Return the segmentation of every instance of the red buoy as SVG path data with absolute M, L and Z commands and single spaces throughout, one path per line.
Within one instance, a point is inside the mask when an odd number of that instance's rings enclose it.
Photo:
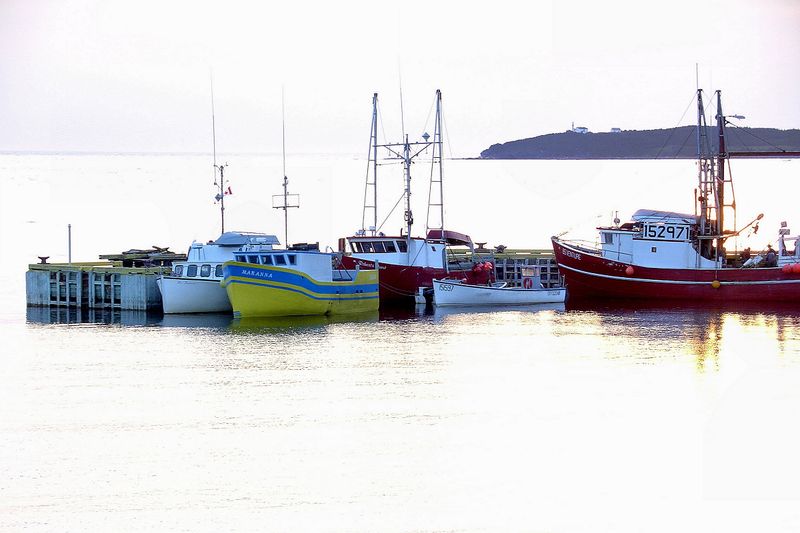
M 632 276 L 634 273 L 634 269 L 632 266 L 628 266 L 625 270 L 625 274 L 629 276 Z

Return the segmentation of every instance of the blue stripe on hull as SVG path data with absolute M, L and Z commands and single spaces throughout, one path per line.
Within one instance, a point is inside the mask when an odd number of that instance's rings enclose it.
M 264 267 L 259 265 L 240 266 L 236 264 L 225 264 L 223 268 L 224 274 L 223 284 L 240 281 L 242 280 L 234 280 L 230 278 L 243 278 L 256 285 L 261 284 L 270 286 L 274 283 L 281 283 L 289 285 L 293 285 L 314 293 L 335 295 L 358 294 L 364 292 L 378 292 L 378 284 L 356 284 L 352 281 L 317 282 L 303 273 Z
M 329 301 L 351 301 L 377 299 L 377 294 L 378 288 L 377 284 L 373 285 L 358 285 L 363 288 L 363 295 L 357 295 L 360 293 L 353 291 L 343 292 L 324 297 L 311 294 L 306 290 L 301 290 L 296 288 L 279 285 L 275 285 L 261 280 L 255 281 L 246 281 L 239 279 L 230 279 L 226 277 L 225 284 L 234 284 L 249 285 L 295 292 L 316 300 Z M 352 295 L 354 297 L 343 298 L 341 296 L 348 296 Z M 370 293 L 376 293 L 371 296 Z

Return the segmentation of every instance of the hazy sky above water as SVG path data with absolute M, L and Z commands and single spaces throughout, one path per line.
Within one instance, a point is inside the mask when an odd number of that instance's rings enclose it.
M 743 125 L 800 128 L 800 3 L 796 0 L 673 0 L 655 3 L 638 0 L 483 2 L 319 2 L 75 1 L 1 0 L 0 13 L 0 150 L 208 152 L 211 148 L 210 78 L 213 70 L 218 152 L 279 152 L 281 148 L 281 86 L 285 92 L 287 151 L 291 153 L 366 153 L 373 92 L 378 92 L 386 140 L 397 140 L 401 133 L 399 87 L 402 78 L 406 130 L 414 137 L 432 128 L 429 115 L 435 89 L 443 90 L 446 131 L 452 156 L 470 158 L 493 143 L 563 131 L 574 123 L 592 130 L 665 128 L 694 122 L 691 108 L 684 116 L 695 89 L 695 65 L 699 63 L 701 88 L 723 90 L 726 112 L 747 115 Z

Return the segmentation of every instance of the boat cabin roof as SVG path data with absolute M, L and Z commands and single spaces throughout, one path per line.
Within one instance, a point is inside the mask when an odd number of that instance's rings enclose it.
M 645 209 L 639 209 L 633 214 L 632 219 L 635 222 L 659 223 L 682 224 L 687 224 L 692 225 L 697 224 L 700 217 L 696 215 L 665 211 Z
M 348 240 L 354 241 L 369 240 L 367 241 L 382 240 L 406 240 L 406 236 L 396 236 L 380 234 L 378 235 L 356 235 L 348 237 Z M 418 237 L 412 237 L 412 239 L 421 239 Z
M 430 229 L 427 234 L 427 240 L 444 240 L 447 244 L 456 245 L 464 245 L 470 247 L 474 246 L 470 236 L 454 231 L 448 230 Z
M 253 232 L 246 232 L 230 231 L 222 234 L 214 243 L 215 244 L 223 246 L 241 246 L 248 244 L 279 245 L 280 243 L 278 239 L 275 235 L 271 235 Z

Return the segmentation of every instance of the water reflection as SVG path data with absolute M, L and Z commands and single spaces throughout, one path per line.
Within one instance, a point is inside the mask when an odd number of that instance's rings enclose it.
M 364 313 L 336 315 L 279 317 L 254 317 L 233 319 L 230 324 L 230 329 L 237 333 L 269 333 L 302 332 L 323 329 L 332 324 L 377 322 L 379 318 L 378 310 Z
M 797 357 L 794 341 L 800 340 L 800 307 L 791 304 L 762 302 L 751 303 L 645 302 L 644 301 L 593 301 L 567 302 L 567 310 L 576 322 L 593 325 L 593 334 L 612 342 L 631 337 L 641 345 L 641 352 L 634 355 L 644 361 L 651 361 L 655 358 L 679 356 L 681 346 L 693 356 L 697 371 L 720 370 L 721 354 L 758 353 L 777 353 Z
M 456 306 L 434 307 L 431 313 L 435 321 L 440 322 L 447 319 L 447 317 L 462 315 L 473 315 L 477 318 L 481 315 L 487 315 L 501 313 L 533 314 L 548 311 L 554 311 L 561 312 L 565 311 L 565 303 L 544 303 L 540 304 L 521 306 L 510 306 L 506 307 L 498 306 L 468 306 L 460 307 Z
M 232 314 L 228 313 L 203 313 L 201 314 L 160 314 L 161 318 L 157 325 L 165 327 L 188 328 L 200 328 L 223 329 L 227 328 L 231 325 L 233 318 Z
M 479 336 L 490 339 L 494 348 L 526 339 L 523 344 L 539 353 L 557 353 L 586 362 L 600 358 L 627 363 L 652 365 L 678 361 L 692 363 L 697 372 L 719 371 L 724 364 L 745 357 L 757 364 L 771 354 L 778 355 L 780 363 L 800 361 L 800 309 L 793 305 L 761 303 L 748 305 L 609 301 L 569 302 L 510 308 L 484 307 L 438 307 L 387 308 L 365 314 L 328 316 L 234 319 L 229 313 L 170 315 L 142 311 L 48 307 L 27 307 L 27 324 L 120 326 L 183 329 L 192 334 L 199 329 L 215 335 L 289 335 L 293 337 L 322 334 L 335 336 L 333 340 L 350 349 L 348 334 L 368 341 L 356 351 L 375 350 L 378 358 L 385 352 L 376 342 L 384 337 L 418 340 L 430 349 L 445 339 L 454 342 Z
M 365 313 L 327 316 L 316 316 L 235 318 L 229 313 L 173 314 L 164 314 L 160 312 L 111 309 L 90 309 L 55 307 L 28 307 L 26 311 L 27 323 L 52 325 L 57 324 L 71 325 L 76 324 L 95 325 L 158 326 L 172 328 L 195 328 L 227 330 L 237 333 L 264 333 L 288 331 L 300 331 L 325 327 L 331 324 L 377 322 L 380 317 L 376 310 Z M 411 316 L 416 316 L 412 309 Z
M 110 325 L 140 326 L 159 325 L 162 316 L 160 313 L 149 313 L 145 311 L 135 310 L 105 309 L 88 309 L 69 307 L 35 307 L 31 306 L 26 308 L 26 322 L 33 324 L 87 324 Z

